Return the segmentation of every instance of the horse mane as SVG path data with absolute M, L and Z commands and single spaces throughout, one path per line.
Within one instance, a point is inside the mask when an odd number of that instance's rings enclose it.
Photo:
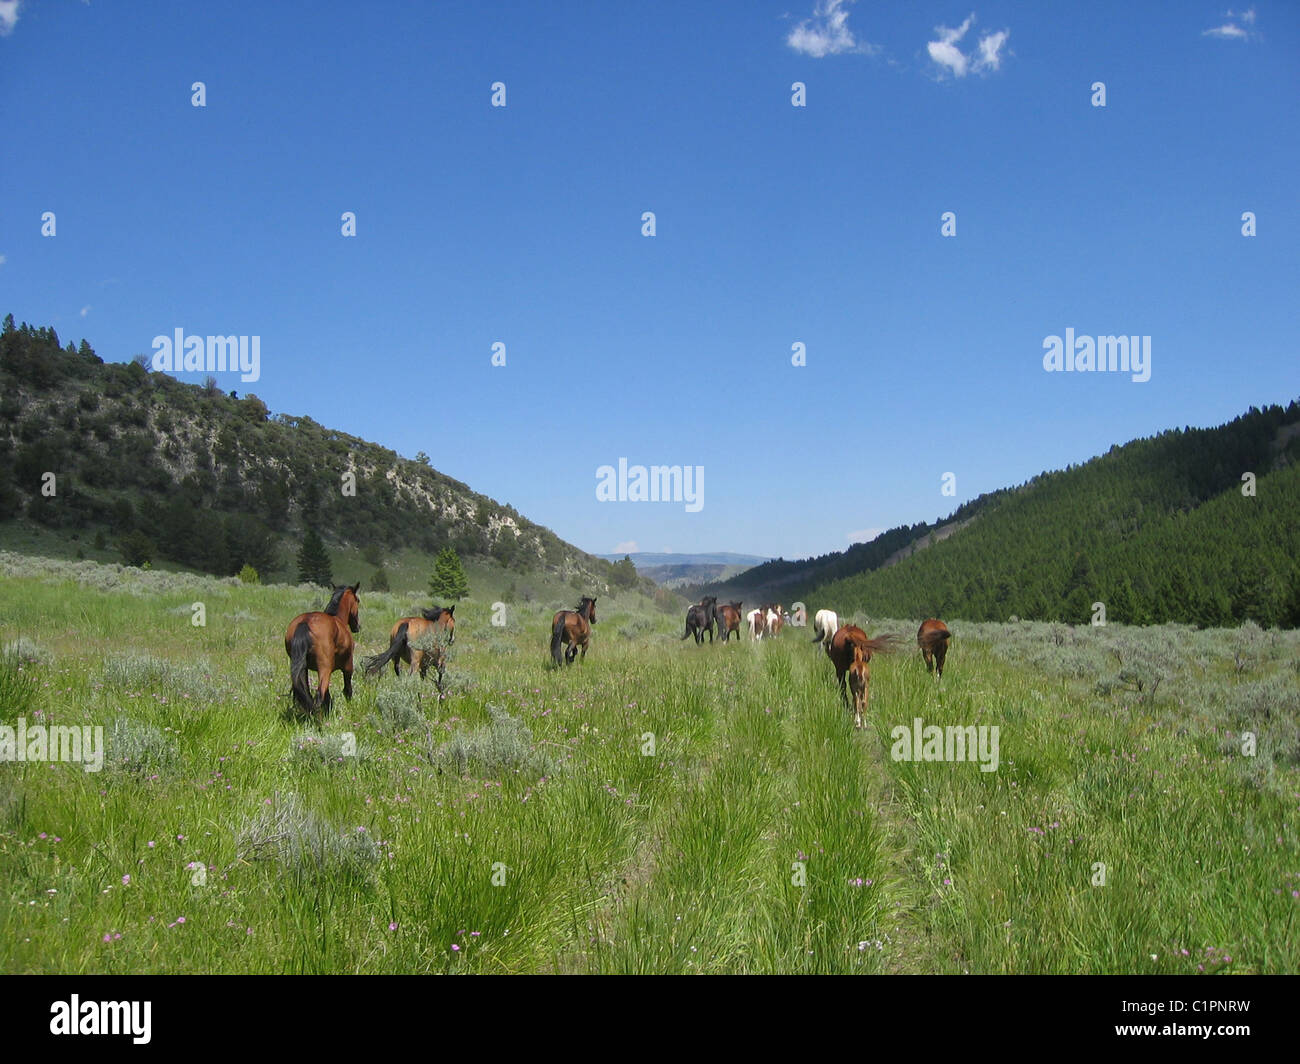
M 342 595 L 350 588 L 343 586 L 335 589 L 329 602 L 323 612 L 329 615 L 337 616 L 340 607 Z
M 424 619 L 431 621 L 437 621 L 443 613 L 447 612 L 446 608 L 440 607 L 435 607 L 431 609 L 422 609 L 421 612 Z

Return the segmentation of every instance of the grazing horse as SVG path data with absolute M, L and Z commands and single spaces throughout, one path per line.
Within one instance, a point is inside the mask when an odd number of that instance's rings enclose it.
M 814 643 L 823 643 L 827 651 L 829 651 L 831 641 L 839 627 L 838 617 L 835 612 L 828 609 L 817 610 L 814 620 Z
M 406 662 L 411 673 L 418 670 L 422 680 L 431 665 L 437 667 L 439 687 L 442 683 L 445 667 L 444 645 L 448 646 L 454 641 L 454 605 L 446 608 L 435 607 L 421 612 L 423 616 L 402 618 L 391 628 L 389 649 L 383 654 L 367 658 L 364 667 L 367 675 L 377 675 L 391 660 L 395 675 L 400 675 L 400 662 Z M 434 642 L 431 650 L 421 649 L 417 644 L 427 635 L 432 635 Z
M 353 633 L 359 632 L 359 582 L 351 586 L 336 586 L 326 610 L 300 614 L 291 621 L 285 633 L 285 648 L 290 660 L 292 696 L 300 708 L 309 713 L 327 713 L 331 704 L 329 686 L 333 671 L 342 670 L 344 677 L 344 696 L 350 700 L 352 696 L 353 651 L 354 647 Z M 310 691 L 307 673 L 309 669 L 318 672 L 318 690 L 314 697 Z
M 937 679 L 941 680 L 949 641 L 952 635 L 943 621 L 932 618 L 923 621 L 918 631 L 917 642 L 928 671 L 933 671 L 937 663 Z
M 550 648 L 553 661 L 556 666 L 562 664 L 561 643 L 569 643 L 569 648 L 563 652 L 563 661 L 571 665 L 580 650 L 583 662 L 589 643 L 591 628 L 597 621 L 595 610 L 596 598 L 583 596 L 576 610 L 561 610 L 554 615 Z
M 700 603 L 692 606 L 687 610 L 685 634 L 680 638 L 684 640 L 694 634 L 697 645 L 703 643 L 703 635 L 707 631 L 710 643 L 713 642 L 716 617 L 716 597 L 712 596 L 703 597 Z
M 748 612 L 747 619 L 752 640 L 762 640 L 766 627 L 765 615 L 763 609 L 755 609 Z
M 896 636 L 887 634 L 870 640 L 863 630 L 853 625 L 846 625 L 838 629 L 827 647 L 828 654 L 836 670 L 837 680 L 842 698 L 847 709 L 849 702 L 845 679 L 847 673 L 853 688 L 854 727 L 860 728 L 864 726 L 869 697 L 869 662 L 873 653 L 884 653 L 892 651 Z
M 716 612 L 717 616 L 719 634 L 724 643 L 729 641 L 730 636 L 734 633 L 739 641 L 740 636 L 741 612 L 741 602 L 737 601 L 718 607 Z

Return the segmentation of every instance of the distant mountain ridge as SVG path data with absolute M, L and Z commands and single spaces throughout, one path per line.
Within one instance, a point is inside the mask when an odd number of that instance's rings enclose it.
M 1209 627 L 1253 620 L 1262 625 L 1300 626 L 1300 401 L 1256 409 L 1215 428 L 1184 428 L 1114 446 L 1103 455 L 972 501 L 941 523 L 895 528 L 870 543 L 816 559 L 771 563 L 693 592 L 805 601 L 810 610 L 823 606 L 881 616 L 1006 620 L 1011 617 L 1083 624 L 1101 618 L 1128 623 L 1185 622 Z

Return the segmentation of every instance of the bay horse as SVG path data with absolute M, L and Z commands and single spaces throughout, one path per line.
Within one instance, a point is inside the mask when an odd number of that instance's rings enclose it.
M 838 618 L 835 612 L 828 609 L 817 610 L 814 620 L 814 636 L 812 643 L 823 643 L 828 652 L 831 641 L 839 626 Z
M 717 607 L 717 617 L 719 634 L 724 643 L 729 641 L 730 637 L 733 633 L 740 639 L 741 609 L 742 603 L 738 601 Z
M 290 660 L 292 696 L 300 708 L 308 713 L 327 713 L 331 704 L 329 688 L 333 671 L 342 670 L 344 677 L 344 697 L 351 700 L 354 641 L 351 634 L 359 632 L 359 583 L 349 586 L 336 586 L 325 610 L 300 614 L 291 621 L 285 633 L 285 649 Z M 310 690 L 307 673 L 309 669 L 318 673 L 318 689 L 314 697 Z
M 928 671 L 934 671 L 937 664 L 937 680 L 941 680 L 949 641 L 952 635 L 943 621 L 931 618 L 922 622 L 917 635 L 917 642 Z
M 704 632 L 708 632 L 710 644 L 714 638 L 714 628 L 717 610 L 716 605 L 716 596 L 705 596 L 700 603 L 692 606 L 687 610 L 685 633 L 680 639 L 684 640 L 694 634 L 697 645 L 702 644 Z
M 846 687 L 846 673 L 853 692 L 854 727 L 859 728 L 864 726 L 869 700 L 869 685 L 870 677 L 869 662 L 873 653 L 887 653 L 893 650 L 897 636 L 888 634 L 870 640 L 862 629 L 853 625 L 847 625 L 838 629 L 827 646 L 827 652 L 836 670 L 837 680 L 842 698 L 847 709 L 850 703 Z
M 402 618 L 391 628 L 389 648 L 385 653 L 366 659 L 364 668 L 367 675 L 377 675 L 391 660 L 395 675 L 400 675 L 400 662 L 406 662 L 410 672 L 418 671 L 423 680 L 430 666 L 437 666 L 438 684 L 441 688 L 445 667 L 445 656 L 442 646 L 450 646 L 454 639 L 454 605 L 445 608 L 435 607 L 421 611 L 422 616 Z M 428 634 L 433 635 L 434 645 L 429 651 L 416 645 Z
M 597 621 L 595 613 L 596 598 L 583 596 L 576 610 L 560 610 L 553 617 L 550 650 L 554 664 L 558 666 L 562 663 L 561 648 L 563 643 L 569 643 L 569 648 L 563 652 L 563 661 L 571 665 L 581 650 L 583 662 L 589 643 L 591 628 Z

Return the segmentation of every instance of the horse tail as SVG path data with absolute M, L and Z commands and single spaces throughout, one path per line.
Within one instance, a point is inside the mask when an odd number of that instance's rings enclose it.
M 951 632 L 946 629 L 935 629 L 925 633 L 919 638 L 923 648 L 933 650 L 941 644 L 951 638 Z
M 814 643 L 821 643 L 825 637 L 825 633 L 822 628 L 821 621 L 815 619 L 814 626 L 814 636 L 811 641 Z
M 378 674 L 383 668 L 403 651 L 407 645 L 408 639 L 408 622 L 403 622 L 399 626 L 390 643 L 388 650 L 380 655 L 370 657 L 365 660 L 364 669 L 366 675 L 373 676 Z
M 297 627 L 292 635 L 290 644 L 291 686 L 294 699 L 303 710 L 309 713 L 314 712 L 316 708 L 308 681 L 307 658 L 312 646 L 312 637 L 309 622 L 303 621 Z
M 553 621 L 550 651 L 554 664 L 559 665 L 563 664 L 562 646 L 565 624 L 564 612 L 560 611 Z
M 684 640 L 690 636 L 691 632 L 691 614 L 688 612 L 687 618 L 685 624 L 685 630 L 684 634 L 680 640 Z

